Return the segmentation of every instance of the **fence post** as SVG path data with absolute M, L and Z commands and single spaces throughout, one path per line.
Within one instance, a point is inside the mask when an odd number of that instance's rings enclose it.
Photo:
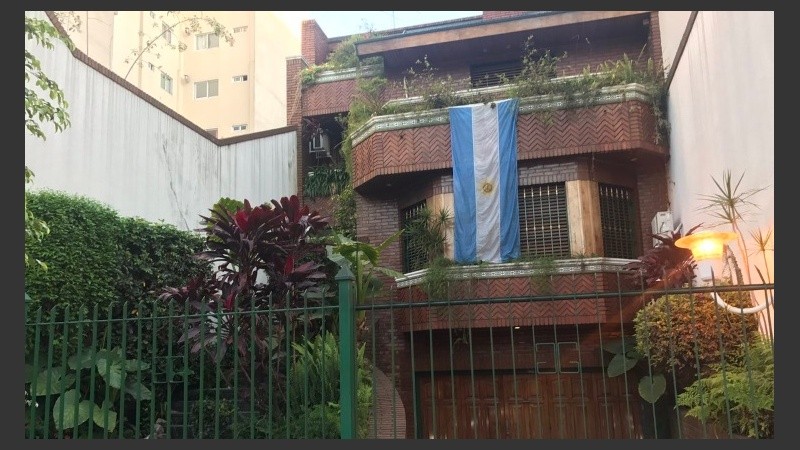
M 341 267 L 335 278 L 338 284 L 339 292 L 339 335 L 340 341 L 339 345 L 340 363 L 340 431 L 342 439 L 354 439 L 356 424 L 356 402 L 357 378 L 355 348 L 355 303 L 353 297 L 353 282 L 355 278 L 348 266 L 348 262 L 342 262 Z

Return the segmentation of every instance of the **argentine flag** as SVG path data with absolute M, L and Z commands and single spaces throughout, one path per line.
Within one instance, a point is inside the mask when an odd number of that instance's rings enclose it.
M 453 167 L 454 211 L 454 258 L 457 263 L 494 262 L 506 262 L 520 256 L 519 213 L 517 198 L 517 154 L 516 125 L 519 99 L 508 99 L 489 103 L 451 107 L 449 111 L 450 119 Z

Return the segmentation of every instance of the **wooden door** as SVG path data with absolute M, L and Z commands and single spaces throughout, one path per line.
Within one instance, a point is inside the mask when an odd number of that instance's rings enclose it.
M 623 377 L 609 378 L 598 372 L 573 373 L 521 374 L 481 372 L 461 373 L 438 372 L 421 374 L 418 378 L 420 438 L 497 439 L 580 439 L 584 438 L 601 439 L 641 438 L 638 414 L 638 395 L 627 394 Z M 635 393 L 635 386 L 628 380 L 627 392 Z

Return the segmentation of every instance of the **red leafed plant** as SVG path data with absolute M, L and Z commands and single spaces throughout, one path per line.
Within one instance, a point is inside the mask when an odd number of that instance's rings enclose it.
M 632 271 L 631 278 L 641 289 L 666 289 L 680 287 L 687 283 L 691 283 L 695 276 L 696 263 L 689 249 L 678 247 L 674 244 L 683 235 L 678 231 L 674 231 L 665 236 L 652 234 L 652 238 L 659 240 L 661 244 L 650 249 L 635 262 L 628 263 L 625 268 Z M 685 235 L 690 235 L 703 224 L 691 228 Z
M 195 256 L 213 264 L 214 269 L 210 275 L 191 280 L 186 286 L 165 288 L 159 298 L 164 301 L 173 300 L 182 304 L 194 314 L 179 342 L 190 346 L 192 353 L 205 349 L 213 355 L 213 361 L 218 364 L 223 361 L 230 347 L 236 348 L 240 357 L 240 374 L 250 377 L 251 341 L 256 351 L 256 365 L 263 370 L 269 362 L 268 350 L 284 348 L 278 344 L 299 328 L 292 325 L 301 314 L 291 312 L 290 308 L 309 304 L 309 298 L 319 298 L 308 294 L 319 292 L 329 274 L 325 271 L 326 253 L 324 244 L 313 238 L 328 228 L 328 219 L 300 204 L 298 197 L 294 195 L 253 207 L 247 199 L 237 211 L 229 211 L 223 207 L 211 209 L 210 216 L 201 216 L 204 226 L 197 230 L 206 234 L 205 249 Z

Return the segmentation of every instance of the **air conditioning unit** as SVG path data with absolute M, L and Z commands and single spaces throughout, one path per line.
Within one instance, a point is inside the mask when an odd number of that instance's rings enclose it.
M 309 142 L 309 153 L 318 156 L 316 157 L 326 156 L 330 156 L 330 152 L 329 137 L 324 133 L 320 133 L 314 135 Z
M 651 230 L 653 235 L 659 235 L 667 237 L 673 230 L 674 225 L 671 211 L 661 211 L 656 213 L 651 222 Z M 662 242 L 654 238 L 653 243 L 654 247 L 662 245 Z

